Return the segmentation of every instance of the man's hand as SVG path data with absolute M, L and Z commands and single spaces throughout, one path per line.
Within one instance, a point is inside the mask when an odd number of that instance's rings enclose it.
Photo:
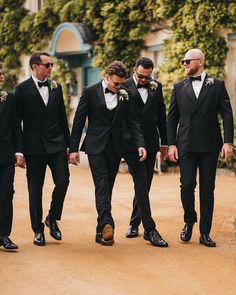
M 168 156 L 171 161 L 176 163 L 178 159 L 178 151 L 177 147 L 173 145 L 172 147 L 171 145 L 168 149 Z
M 223 157 L 225 161 L 227 161 L 231 159 L 233 155 L 233 146 L 231 144 L 225 143 L 224 143 L 222 148 L 221 151 L 221 157 Z
M 164 162 L 167 158 L 168 148 L 167 146 L 165 147 L 166 146 L 161 146 L 160 149 L 161 157 Z
M 22 167 L 20 168 L 25 168 L 26 166 L 25 162 L 25 158 L 24 157 L 20 155 L 16 155 L 15 158 L 15 166 Z
M 145 148 L 141 147 L 139 147 L 138 150 L 140 158 L 140 162 L 141 162 L 145 160 L 147 156 L 147 152 Z
M 70 153 L 69 156 L 69 163 L 73 164 L 74 165 L 78 165 L 80 162 L 80 157 L 79 152 L 72 152 L 74 153 Z

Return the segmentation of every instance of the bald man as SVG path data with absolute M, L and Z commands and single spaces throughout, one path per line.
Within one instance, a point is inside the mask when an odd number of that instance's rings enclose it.
M 180 235 L 180 239 L 184 242 L 189 242 L 191 238 L 194 224 L 197 220 L 197 214 L 195 210 L 195 194 L 197 168 L 199 168 L 200 222 L 200 236 L 199 243 L 209 247 L 215 247 L 216 243 L 211 239 L 210 234 L 212 223 L 214 199 L 215 178 L 219 151 L 226 161 L 231 159 L 233 152 L 233 141 L 234 131 L 232 110 L 229 97 L 223 81 L 211 76 L 206 73 L 204 68 L 205 58 L 203 52 L 198 49 L 191 49 L 186 53 L 182 63 L 185 73 L 188 77 L 174 85 L 168 115 L 168 121 L 167 128 L 169 149 L 168 154 L 171 161 L 178 162 L 180 167 L 181 199 L 184 211 L 184 220 L 185 224 Z M 218 118 L 219 113 L 223 121 L 224 137 L 222 138 Z

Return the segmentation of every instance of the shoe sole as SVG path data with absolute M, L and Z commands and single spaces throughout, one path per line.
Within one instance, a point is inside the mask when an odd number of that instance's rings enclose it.
M 51 229 L 50 232 L 51 237 L 55 238 L 53 239 L 60 241 L 58 240 L 62 240 L 62 238 L 60 237 L 54 236 L 51 231 Z M 50 228 L 49 224 L 47 220 L 45 220 L 45 225 L 50 229 Z
M 109 240 L 105 240 L 102 238 L 100 238 L 96 236 L 95 241 L 95 242 L 100 244 L 104 246 L 112 246 L 114 243 L 114 239 Z
M 46 245 L 46 241 L 45 243 L 38 243 L 34 241 L 34 243 L 33 241 L 34 245 L 41 246 L 45 246 Z

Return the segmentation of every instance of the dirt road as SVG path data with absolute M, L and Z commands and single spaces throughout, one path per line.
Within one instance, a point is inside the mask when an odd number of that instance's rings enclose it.
M 91 176 L 85 160 L 80 167 L 71 167 L 71 181 L 60 226 L 63 234 L 63 242 L 57 242 L 51 238 L 47 228 L 46 233 L 47 244 L 44 248 L 33 245 L 33 234 L 30 227 L 25 171 L 17 169 L 15 185 L 16 192 L 14 202 L 15 209 L 12 240 L 18 244 L 21 249 L 16 253 L 8 253 L 0 248 L 0 294 L 9 295 L 101 295 L 136 295 L 143 294 L 172 295 L 186 294 L 231 295 L 236 294 L 236 236 L 233 224 L 236 214 L 236 180 L 235 176 L 218 175 L 216 189 L 215 207 L 212 236 L 217 242 L 217 248 L 208 248 L 198 244 L 198 225 L 195 226 L 192 241 L 188 244 L 182 244 L 179 239 L 179 234 L 183 224 L 182 219 L 182 210 L 179 197 L 179 173 L 170 173 L 161 175 L 155 174 L 151 194 L 152 212 L 159 231 L 169 243 L 169 248 L 156 248 L 150 245 L 142 238 L 143 228 L 138 239 L 126 239 L 125 235 L 131 210 L 132 196 L 132 182 L 130 176 L 125 173 L 119 173 L 115 186 L 113 197 L 113 215 L 116 222 L 115 243 L 112 247 L 104 247 L 94 242 L 96 219 L 94 199 L 94 191 Z M 45 183 L 44 198 L 44 212 L 46 217 L 52 185 L 49 173 Z

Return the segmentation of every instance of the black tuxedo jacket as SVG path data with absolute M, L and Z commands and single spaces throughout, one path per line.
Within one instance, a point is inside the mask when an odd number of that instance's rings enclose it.
M 8 96 L 6 97 L 6 101 L 0 102 L 0 164 L 1 166 L 10 164 L 14 163 L 15 159 L 15 152 L 23 152 L 23 142 L 21 126 L 19 118 L 17 115 L 16 110 L 15 102 L 13 94 L 8 93 Z
M 198 99 L 196 97 L 189 76 L 175 85 L 173 90 L 169 109 L 167 130 L 168 136 L 168 145 L 176 145 L 180 151 L 195 152 L 217 152 L 221 149 L 223 140 L 222 139 L 218 116 L 220 114 L 223 120 L 224 134 L 224 143 L 233 143 L 233 135 L 234 131 L 232 110 L 229 97 L 223 81 L 215 78 L 213 84 L 207 83 L 210 76 L 206 75 Z
M 131 99 L 125 100 L 118 99 L 118 103 L 112 121 L 107 109 L 102 85 L 102 81 L 98 83 L 85 88 L 81 96 L 75 115 L 71 135 L 70 148 L 70 152 L 77 152 L 83 129 L 85 124 L 86 118 L 88 118 L 88 127 L 86 132 L 86 136 L 81 149 L 88 154 L 98 155 L 103 151 L 107 144 L 108 140 L 112 139 L 113 144 L 115 151 L 118 156 L 122 155 L 124 147 L 123 136 L 123 120 L 125 119 L 132 130 L 132 133 L 136 147 L 145 147 L 145 145 L 141 131 L 137 120 L 132 108 Z
M 156 152 L 159 148 L 160 140 L 162 145 L 167 145 L 166 122 L 166 110 L 163 98 L 162 91 L 162 86 L 159 82 L 155 81 L 158 85 L 156 90 L 152 90 L 149 84 L 148 93 L 148 97 L 146 103 L 144 104 L 139 92 L 132 77 L 125 81 L 124 86 L 128 88 L 132 95 L 132 100 L 134 107 L 135 113 L 138 115 L 141 128 L 144 138 L 147 150 Z M 124 126 L 125 148 L 126 151 L 134 151 L 134 146 L 129 128 L 126 126 Z
M 24 153 L 26 155 L 38 155 L 51 154 L 63 151 L 69 146 L 69 129 L 66 115 L 65 108 L 61 86 L 59 84 L 57 88 L 51 90 L 49 86 L 49 100 L 46 107 L 41 96 L 32 78 L 32 77 L 15 86 L 16 88 L 14 94 L 16 98 L 17 108 L 21 120 L 23 120 Z

